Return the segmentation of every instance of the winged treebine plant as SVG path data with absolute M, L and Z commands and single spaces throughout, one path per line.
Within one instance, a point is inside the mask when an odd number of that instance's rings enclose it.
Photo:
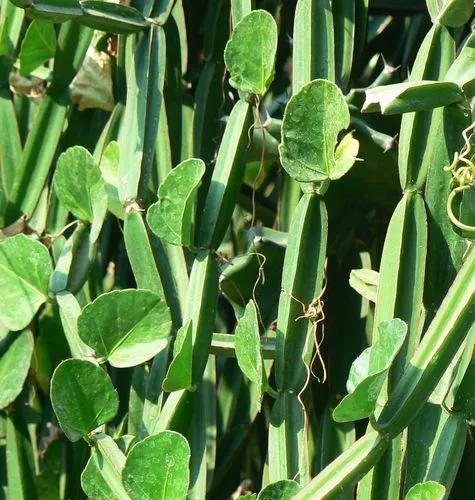
M 475 496 L 475 357 L 475 45 L 473 0 L 292 0 L 134 0 L 127 2 L 88 0 L 0 0 L 0 496 L 11 499 L 343 499 L 463 499 Z

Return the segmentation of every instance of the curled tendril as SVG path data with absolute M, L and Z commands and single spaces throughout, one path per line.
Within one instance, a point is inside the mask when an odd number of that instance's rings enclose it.
M 447 210 L 449 218 L 454 225 L 463 230 L 470 232 L 475 232 L 475 226 L 466 225 L 462 222 L 454 215 L 452 205 L 453 207 L 453 201 L 457 195 L 457 194 L 462 192 L 467 189 L 475 187 L 475 185 L 470 184 L 467 184 L 454 188 L 449 195 L 447 202 Z
M 457 227 L 465 231 L 471 232 L 475 232 L 475 226 L 471 226 L 463 223 L 455 216 L 453 209 L 453 203 L 458 194 L 468 189 L 475 188 L 475 165 L 472 160 L 468 157 L 472 152 L 473 147 L 470 139 L 475 129 L 475 122 L 468 127 L 462 133 L 465 143 L 460 153 L 456 151 L 453 162 L 444 169 L 452 174 L 450 185 L 452 188 L 447 200 L 447 211 L 450 221 Z

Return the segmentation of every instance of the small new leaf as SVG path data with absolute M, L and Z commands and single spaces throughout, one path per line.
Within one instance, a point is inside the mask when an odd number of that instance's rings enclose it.
M 335 153 L 335 164 L 330 173 L 330 180 L 336 180 L 344 176 L 354 164 L 359 150 L 359 144 L 358 140 L 354 138 L 352 132 L 346 134 L 336 148 Z
M 406 495 L 405 500 L 443 500 L 445 497 L 446 490 L 444 486 L 434 481 L 426 481 L 428 482 L 419 483 L 412 486 Z
M 379 282 L 379 273 L 376 271 L 370 269 L 366 269 L 353 269 L 350 274 L 349 283 L 351 287 L 361 295 L 361 296 L 374 303 L 376 302 L 377 294 L 377 290 Z
M 170 392 L 190 388 L 192 384 L 192 324 L 190 320 L 178 330 L 177 336 L 174 345 L 173 353 L 174 357 L 168 369 L 167 374 L 162 386 L 165 391 Z
M 112 214 L 121 219 L 125 219 L 125 210 L 119 199 L 118 188 L 120 145 L 115 141 L 111 141 L 104 150 L 101 157 L 99 165 L 104 182 L 108 200 L 108 209 Z
M 269 484 L 258 494 L 257 500 L 291 500 L 298 491 L 299 491 L 300 487 L 298 483 L 292 480 L 282 480 Z
M 251 382 L 255 383 L 258 391 L 258 399 L 261 400 L 262 390 L 262 357 L 260 349 L 260 342 L 258 318 L 256 307 L 252 299 L 246 307 L 243 316 L 239 321 L 235 331 L 235 351 L 238 364 L 244 374 Z

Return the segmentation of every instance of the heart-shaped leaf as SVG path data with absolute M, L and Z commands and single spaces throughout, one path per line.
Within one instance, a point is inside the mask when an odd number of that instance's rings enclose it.
M 10 333 L 0 342 L 0 378 L 2 386 L 0 393 L 0 409 L 4 408 L 13 402 L 21 392 L 30 367 L 34 344 L 33 335 L 28 329 L 27 331 Z
M 240 92 L 258 95 L 263 95 L 268 89 L 274 74 L 274 65 L 277 46 L 277 28 L 274 18 L 267 12 L 263 10 L 254 10 L 242 19 L 235 27 L 225 49 L 224 56 L 225 63 L 230 75 L 230 84 Z
M 51 397 L 52 405 L 61 427 L 69 439 L 74 442 L 85 436 L 93 430 L 115 417 L 118 407 L 118 396 L 107 373 L 98 366 L 88 361 L 75 359 L 69 359 L 59 364 L 53 375 L 51 383 Z
M 338 136 L 340 132 L 348 127 L 350 122 L 350 114 L 341 90 L 334 84 L 326 80 L 317 79 L 303 86 L 290 100 L 285 110 L 282 128 L 282 141 L 279 147 L 281 162 L 284 168 L 291 177 L 300 182 L 313 183 L 320 182 L 330 179 L 338 179 L 348 171 L 354 163 L 358 149 L 358 142 L 350 134 L 343 139 L 337 149 Z
M 235 351 L 238 364 L 245 376 L 255 384 L 257 388 L 259 402 L 262 396 L 262 357 L 260 349 L 260 343 L 259 326 L 257 312 L 254 302 L 251 300 L 246 307 L 243 315 L 239 321 L 235 331 Z
M 102 362 L 108 361 L 113 366 L 121 368 L 134 366 L 142 363 L 153 357 L 167 345 L 171 327 L 171 318 L 168 306 L 154 293 L 148 290 L 126 289 L 128 290 L 116 290 L 102 295 L 84 308 L 78 320 L 78 327 L 79 335 L 83 342 L 91 347 Z
M 0 302 L 0 319 L 9 330 L 16 331 L 23 329 L 30 323 L 38 309 L 48 299 L 49 279 L 52 272 L 52 267 L 49 252 L 44 245 L 22 234 L 19 234 L 3 241 L 0 245 L 0 288 L 2 295 Z
M 418 483 L 411 487 L 406 495 L 405 500 L 443 500 L 445 497 L 446 490 L 444 486 L 434 481 L 426 481 L 428 482 Z
M 189 482 L 189 471 L 190 449 L 187 441 L 181 434 L 171 431 L 166 431 L 150 436 L 133 446 L 128 455 L 122 474 L 123 483 L 132 500 L 141 500 L 145 498 L 174 499 L 179 500 L 186 498 Z
M 291 500 L 298 491 L 299 491 L 300 487 L 298 483 L 292 480 L 282 480 L 275 482 L 268 485 L 258 494 L 257 500 Z
M 36 19 L 31 22 L 23 39 L 19 56 L 20 66 L 20 71 L 21 75 L 28 75 L 55 55 L 56 45 L 56 36 L 53 23 L 39 19 Z
M 184 161 L 171 170 L 158 189 L 158 201 L 148 208 L 147 221 L 150 227 L 155 234 L 169 243 L 176 245 L 190 246 L 192 239 L 192 230 L 194 218 L 194 204 L 197 191 L 205 171 L 205 166 L 202 160 L 193 158 Z
M 165 391 L 170 392 L 190 388 L 192 384 L 192 324 L 190 319 L 186 324 L 181 327 L 178 331 L 173 350 L 173 359 L 168 369 L 166 377 L 162 385 Z
M 107 195 L 104 182 L 99 168 L 95 163 L 91 154 L 84 148 L 80 146 L 74 146 L 62 153 L 58 160 L 54 177 L 54 183 L 55 191 L 60 201 L 74 216 L 83 221 L 92 223 L 91 234 L 91 242 L 96 241 L 107 211 Z
M 348 395 L 344 397 L 333 412 L 333 419 L 338 422 L 344 422 L 358 420 L 369 416 L 373 413 L 380 392 L 386 379 L 390 366 L 403 344 L 407 331 L 407 326 L 400 318 L 381 322 L 379 326 L 379 337 L 373 346 L 364 350 L 362 354 L 354 361 L 351 367 L 347 384 Z

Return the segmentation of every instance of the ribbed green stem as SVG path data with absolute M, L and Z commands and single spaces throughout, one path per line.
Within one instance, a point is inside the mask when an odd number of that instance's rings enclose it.
M 394 436 L 400 433 L 410 422 L 425 403 L 471 328 L 475 312 L 475 249 L 471 249 L 464 264 L 428 329 L 420 345 L 411 359 L 402 377 L 396 386 L 377 421 L 377 428 Z
M 399 170 L 401 185 L 405 193 L 392 217 L 385 241 L 380 270 L 381 285 L 378 289 L 373 332 L 373 341 L 377 339 L 379 322 L 387 319 L 400 318 L 408 324 L 408 334 L 404 345 L 390 371 L 388 385 L 388 394 L 391 394 L 393 384 L 399 380 L 405 367 L 418 345 L 423 329 L 423 296 L 427 250 L 427 218 L 423 197 L 413 190 L 421 190 L 425 183 L 429 166 L 433 159 L 433 155 L 439 132 L 439 122 L 443 110 L 438 110 L 405 114 L 402 119 L 399 146 Z M 447 29 L 438 24 L 431 28 L 419 50 L 411 74 L 411 80 L 431 79 L 435 80 L 442 79 L 454 58 L 454 43 Z M 393 443 L 381 461 L 371 473 L 372 486 L 367 485 L 373 498 L 391 498 L 399 492 L 403 458 L 400 444 Z M 435 146 L 420 148 L 422 141 Z
M 378 462 L 388 445 L 388 440 L 381 437 L 378 433 L 373 431 L 368 433 L 357 441 L 321 472 L 316 477 L 294 496 L 294 500 L 301 500 L 313 498 L 323 499 L 328 498 L 336 498 L 349 487 L 353 485 Z

